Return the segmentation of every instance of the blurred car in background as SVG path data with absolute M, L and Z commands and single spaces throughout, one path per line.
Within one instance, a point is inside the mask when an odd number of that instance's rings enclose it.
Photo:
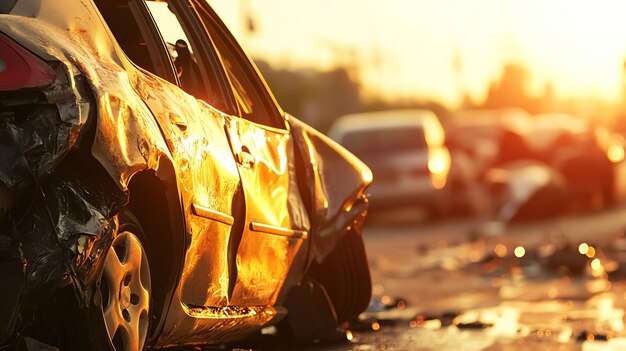
M 446 126 L 447 138 L 447 144 L 451 151 L 453 159 L 460 154 L 470 157 L 475 168 L 476 176 L 480 177 L 495 163 L 506 162 L 507 159 L 516 159 L 528 157 L 527 151 L 524 147 L 523 136 L 528 127 L 530 116 L 525 111 L 518 109 L 503 109 L 499 110 L 476 110 L 458 111 Z
M 522 111 L 506 109 L 498 111 L 472 111 L 458 113 L 448 124 L 448 145 L 450 149 L 452 160 L 468 158 L 467 163 L 473 165 L 477 184 L 483 189 L 493 215 L 505 221 L 548 217 L 581 208 L 598 208 L 614 202 L 614 164 L 624 160 L 624 141 L 607 130 L 593 125 L 589 121 L 566 114 L 546 114 L 531 116 Z
M 488 192 L 500 193 L 502 184 L 493 185 L 487 176 L 493 168 L 510 160 L 529 158 L 533 154 L 529 151 L 523 136 L 528 124 L 529 114 L 519 109 L 501 109 L 499 110 L 470 110 L 458 111 L 446 122 L 446 142 L 451 154 L 451 170 L 449 178 L 449 186 L 454 194 L 456 205 L 455 213 L 463 214 L 488 215 L 494 212 L 494 208 L 499 208 L 495 199 L 496 195 Z
M 614 155 L 617 144 L 613 145 L 610 140 L 608 146 L 602 146 L 608 136 L 599 136 L 599 129 L 587 120 L 566 114 L 541 114 L 535 116 L 531 127 L 528 132 L 527 139 L 529 143 L 536 151 L 539 158 L 563 175 L 567 182 L 571 197 L 578 200 L 590 202 L 593 207 L 599 207 L 612 203 L 614 199 L 614 162 L 620 160 Z
M 394 110 L 346 115 L 336 120 L 329 132 L 329 136 L 353 153 L 370 166 L 374 175 L 374 182 L 370 189 L 371 195 L 371 206 L 375 209 L 414 205 L 426 206 L 431 215 L 439 215 L 447 211 L 449 204 L 449 198 L 446 186 L 451 166 L 450 154 L 445 144 L 445 135 L 444 130 L 438 118 L 433 112 L 425 110 Z

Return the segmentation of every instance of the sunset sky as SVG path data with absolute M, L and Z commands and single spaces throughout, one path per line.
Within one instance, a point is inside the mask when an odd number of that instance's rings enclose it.
M 252 56 L 265 59 L 277 67 L 311 67 L 328 68 L 336 64 L 357 61 L 360 75 L 369 94 L 398 98 L 415 97 L 434 98 L 450 105 L 458 104 L 464 89 L 475 98 L 483 99 L 490 81 L 499 74 L 503 63 L 509 62 L 522 63 L 532 70 L 531 90 L 542 91 L 547 81 L 551 80 L 558 97 L 598 97 L 610 100 L 620 99 L 622 89 L 622 68 L 626 55 L 626 1 L 616 0 L 380 0 L 209 0 Z M 251 34 L 246 32 L 242 13 L 247 3 L 256 21 L 257 31 Z

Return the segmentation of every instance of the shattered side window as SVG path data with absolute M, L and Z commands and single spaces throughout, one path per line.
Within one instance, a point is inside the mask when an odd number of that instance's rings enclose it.
M 10 12 L 15 5 L 17 1 L 18 0 L 2 0 L 4 1 L 0 1 L 0 14 L 6 14 L 10 13 Z

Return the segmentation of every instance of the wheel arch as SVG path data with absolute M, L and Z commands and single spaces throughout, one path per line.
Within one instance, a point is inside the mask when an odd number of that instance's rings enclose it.
M 161 157 L 157 168 L 144 170 L 136 173 L 131 177 L 128 187 L 129 195 L 129 201 L 127 207 L 137 218 L 141 224 L 147 241 L 144 245 L 149 257 L 152 274 L 153 296 L 151 317 L 155 317 L 149 332 L 148 342 L 152 341 L 162 327 L 183 267 L 185 248 L 185 222 L 175 169 L 171 161 L 165 157 Z

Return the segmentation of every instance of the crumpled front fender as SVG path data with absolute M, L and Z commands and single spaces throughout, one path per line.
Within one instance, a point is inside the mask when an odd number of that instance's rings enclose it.
M 294 117 L 289 116 L 288 120 L 298 149 L 305 165 L 305 176 L 310 198 L 312 251 L 312 258 L 320 263 L 333 250 L 342 234 L 353 227 L 360 231 L 368 206 L 368 201 L 365 190 L 372 180 L 372 171 L 354 155 L 332 140 Z

